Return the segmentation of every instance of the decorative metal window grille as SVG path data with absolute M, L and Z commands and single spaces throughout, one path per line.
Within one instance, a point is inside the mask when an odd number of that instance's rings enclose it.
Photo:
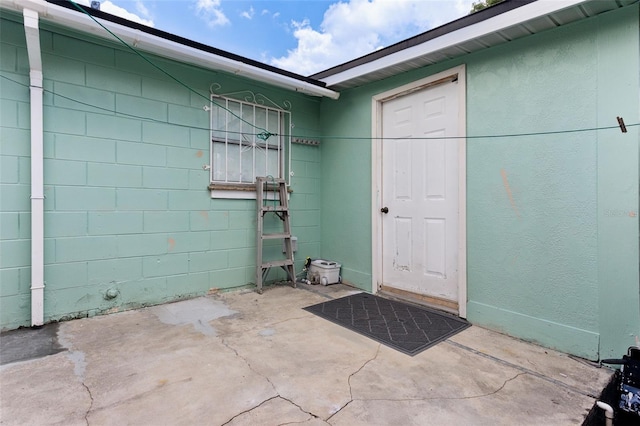
M 212 94 L 211 115 L 211 182 L 230 184 L 254 184 L 256 176 L 272 176 L 276 178 L 285 178 L 290 167 L 288 163 L 291 143 L 290 133 L 291 125 L 291 112 L 277 108 L 228 98 Z M 265 131 L 271 134 L 265 141 L 260 137 Z

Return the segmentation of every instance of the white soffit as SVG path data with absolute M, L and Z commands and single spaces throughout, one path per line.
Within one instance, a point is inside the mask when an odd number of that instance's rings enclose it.
M 543 31 L 635 3 L 638 0 L 610 0 L 606 1 L 590 0 L 538 0 L 487 19 L 404 49 L 349 68 L 347 62 L 344 71 L 336 70 L 335 74 L 329 75 L 325 72 L 321 72 L 325 77 L 318 78 L 334 90 L 344 90 L 414 69 L 422 67 Z
M 251 65 L 232 59 L 207 52 L 112 22 L 96 18 L 107 28 L 131 46 L 142 51 L 209 69 L 220 70 L 250 78 L 290 90 L 317 96 L 328 97 L 336 100 L 340 95 L 336 91 Z M 40 0 L 0 0 L 0 8 L 13 9 L 21 12 L 25 8 L 33 10 L 39 13 L 42 20 L 50 22 L 113 41 L 113 37 L 86 15 L 76 10 L 72 10 Z

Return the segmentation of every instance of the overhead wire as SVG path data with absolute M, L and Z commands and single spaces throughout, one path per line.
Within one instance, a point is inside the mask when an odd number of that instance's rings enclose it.
M 513 133 L 478 135 L 455 136 L 433 137 L 395 137 L 391 138 L 385 137 L 363 136 L 331 135 L 289 135 L 279 134 L 279 136 L 285 136 L 310 138 L 324 140 L 426 140 L 489 139 L 507 138 L 535 136 L 578 133 L 608 130 L 619 129 L 619 125 L 607 126 L 534 132 Z M 177 123 L 170 123 L 166 121 L 150 117 L 146 117 L 124 112 L 120 112 L 116 110 L 88 103 L 44 88 L 43 91 L 57 97 L 80 104 L 81 105 L 126 117 L 164 124 L 192 129 L 210 131 L 210 127 L 202 127 Z M 20 82 L 5 75 L 0 72 L 0 77 L 26 88 L 30 87 L 28 84 Z M 238 134 L 257 137 L 259 133 L 238 132 L 228 131 L 229 134 Z M 640 122 L 639 123 L 626 124 L 626 128 L 640 126 Z
M 482 135 L 449 136 L 437 137 L 396 137 L 390 138 L 370 136 L 348 136 L 344 135 L 300 136 L 306 138 L 312 138 L 324 140 L 336 139 L 343 140 L 436 140 L 459 139 L 488 139 L 563 134 L 619 129 L 620 125 L 572 129 L 554 130 L 548 131 Z M 156 64 L 132 46 L 127 43 L 92 16 L 87 10 L 79 5 L 73 0 L 66 0 L 78 10 L 86 15 L 126 47 L 149 64 L 171 79 L 191 92 L 204 99 L 220 109 L 224 110 L 241 121 L 260 131 L 256 133 L 226 131 L 230 134 L 239 134 L 249 136 L 253 136 L 265 141 L 271 136 L 298 137 L 294 135 L 273 133 L 244 119 L 229 109 L 215 102 Z M 44 92 L 93 108 L 132 118 L 194 129 L 210 131 L 210 128 L 199 127 L 191 125 L 184 125 L 177 123 L 170 123 L 160 120 L 117 111 L 84 102 L 43 88 Z M 0 77 L 29 88 L 29 85 L 21 83 L 4 75 L 0 74 Z M 640 126 L 640 122 L 626 125 L 626 127 Z
M 496 134 L 436 137 L 395 137 L 391 138 L 385 137 L 363 136 L 330 135 L 302 136 L 292 134 L 288 135 L 280 134 L 280 136 L 285 136 L 311 138 L 323 140 L 414 140 L 424 140 L 491 139 L 549 135 L 564 134 L 588 132 L 619 129 L 619 125 L 607 126 L 534 132 Z M 201 127 L 176 123 L 171 123 L 151 117 L 146 117 L 124 112 L 120 112 L 116 110 L 88 103 L 53 91 L 45 88 L 43 91 L 57 97 L 80 104 L 81 105 L 126 117 L 179 127 L 183 127 L 192 129 L 210 131 L 210 127 Z M 29 85 L 18 81 L 0 73 L 0 77 L 29 89 Z M 259 133 L 238 132 L 228 131 L 229 134 L 238 134 L 258 137 Z M 626 128 L 640 126 L 640 122 L 639 123 L 626 124 Z
M 152 61 L 105 26 L 100 22 L 83 7 L 79 5 L 73 0 L 66 0 L 70 3 L 78 10 L 86 15 L 122 44 L 153 67 L 165 75 L 191 92 L 203 98 L 217 107 L 226 111 L 243 122 L 261 131 L 254 135 L 258 138 L 266 141 L 271 136 L 275 136 L 277 133 L 271 133 L 266 129 L 249 122 L 233 112 L 229 109 L 217 103 L 191 87 Z
M 127 48 L 153 67 L 189 91 L 227 112 L 241 121 L 260 131 L 259 133 L 236 132 L 226 132 L 232 134 L 237 133 L 249 136 L 253 136 L 265 141 L 271 136 L 277 136 L 277 133 L 273 133 L 244 119 L 229 109 L 215 102 L 156 64 L 101 23 L 83 7 L 79 5 L 73 0 L 67 0 L 79 11 L 87 16 Z M 384 140 L 388 139 L 397 140 L 427 140 L 466 139 L 485 139 L 518 137 L 563 134 L 607 130 L 620 128 L 619 124 L 610 126 L 546 131 L 502 134 L 432 137 L 384 138 L 385 137 L 327 135 L 311 137 L 324 140 L 334 139 L 347 140 Z M 148 117 L 144 117 L 116 111 L 93 105 L 64 96 L 45 89 L 45 92 L 88 106 L 133 118 L 191 128 L 206 130 L 210 128 L 200 128 L 196 126 L 189 126 L 166 122 Z M 640 126 L 640 122 L 626 125 L 628 127 Z M 3 75 L 1 76 L 18 84 L 22 84 Z M 279 135 L 292 137 L 295 135 Z
M 210 102 L 217 107 L 224 110 L 241 121 L 260 131 L 261 132 L 255 134 L 243 132 L 240 133 L 249 136 L 253 136 L 265 141 L 271 136 L 277 136 L 277 133 L 273 133 L 244 119 L 229 109 L 208 98 L 152 61 L 132 46 L 127 43 L 101 23 L 83 7 L 79 5 L 73 0 L 66 0 L 70 3 L 78 10 L 86 15 L 126 47 L 152 66 L 191 92 L 201 97 Z M 460 136 L 393 138 L 374 137 L 368 136 L 363 137 L 343 136 L 327 136 L 315 137 L 325 140 L 330 139 L 353 140 L 369 140 L 373 139 L 378 140 L 390 139 L 399 140 L 410 140 L 414 139 L 423 140 L 435 140 L 458 139 L 462 138 L 469 139 L 504 138 L 574 133 L 596 131 L 621 128 L 620 124 L 610 126 L 537 132 L 530 132 L 506 134 Z M 127 114 L 132 117 L 142 119 L 153 120 L 148 118 Z M 639 123 L 625 125 L 628 127 L 632 127 L 640 125 Z M 226 132 L 232 134 L 241 132 Z M 280 135 L 283 136 L 294 136 L 292 135 Z

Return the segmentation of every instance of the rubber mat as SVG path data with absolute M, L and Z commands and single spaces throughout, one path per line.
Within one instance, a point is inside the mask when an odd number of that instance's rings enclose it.
M 420 307 L 396 301 L 365 293 L 359 293 L 314 305 L 304 308 L 305 310 L 370 338 L 406 354 L 413 356 L 471 326 L 468 322 L 455 316 L 424 307 Z

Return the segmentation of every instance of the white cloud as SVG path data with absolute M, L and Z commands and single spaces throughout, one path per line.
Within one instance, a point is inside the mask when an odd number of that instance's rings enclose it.
M 196 15 L 205 21 L 209 27 L 223 26 L 231 23 L 221 9 L 221 0 L 196 0 Z
M 251 20 L 255 14 L 255 11 L 253 7 L 251 6 L 249 9 L 249 10 L 241 12 L 240 16 L 247 19 Z
M 136 0 L 136 9 L 141 15 L 145 17 L 149 17 L 150 15 L 148 8 L 145 5 L 142 1 L 138 0 L 137 2 Z
M 271 15 L 271 18 L 275 19 L 275 18 L 279 17 L 281 13 L 280 12 L 276 12 L 272 13 L 271 11 L 267 9 L 263 9 L 261 12 L 262 17 L 263 16 L 267 15 Z
M 319 29 L 312 28 L 308 20 L 297 21 L 292 22 L 293 34 L 298 43 L 296 48 L 289 50 L 286 56 L 271 59 L 271 64 L 306 76 L 356 58 L 453 20 L 468 13 L 473 0 L 349 0 L 330 5 L 325 13 Z
M 122 7 L 115 4 L 108 0 L 106 1 L 101 1 L 100 10 L 119 17 L 148 26 L 153 27 L 154 23 L 149 14 L 148 10 L 145 6 L 142 1 L 136 1 L 136 8 L 139 14 L 133 13 Z M 86 6 L 90 6 L 91 0 L 76 0 L 76 3 L 81 4 Z

